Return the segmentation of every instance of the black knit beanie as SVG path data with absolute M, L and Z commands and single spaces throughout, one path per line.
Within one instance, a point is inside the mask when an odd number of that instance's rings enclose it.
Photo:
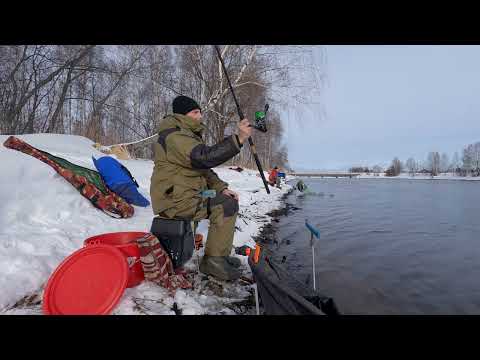
M 173 113 L 176 113 L 184 115 L 191 111 L 195 109 L 197 109 L 201 110 L 201 109 L 197 102 L 194 100 L 186 96 L 177 96 L 173 101 L 172 105 L 173 109 Z

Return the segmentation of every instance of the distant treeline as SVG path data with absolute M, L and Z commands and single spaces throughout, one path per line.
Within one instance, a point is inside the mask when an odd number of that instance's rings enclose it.
M 458 176 L 480 176 L 480 142 L 466 145 L 462 151 L 462 158 L 456 151 L 450 159 L 447 153 L 430 152 L 425 160 L 416 160 L 412 157 L 408 158 L 405 162 L 400 161 L 396 156 L 390 166 L 386 168 L 376 165 L 371 168 L 367 166 L 363 167 L 351 167 L 350 172 L 372 173 L 374 174 L 385 173 L 386 176 L 397 176 L 403 172 L 408 173 L 412 176 L 419 174 L 436 176 L 442 173 L 449 173 Z

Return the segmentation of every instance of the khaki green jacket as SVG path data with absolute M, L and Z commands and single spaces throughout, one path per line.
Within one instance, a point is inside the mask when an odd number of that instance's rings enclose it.
M 158 141 L 154 144 L 155 158 L 155 163 L 151 181 L 150 195 L 154 214 L 162 213 L 169 217 L 174 217 L 177 212 L 185 213 L 189 208 L 192 216 L 204 205 L 205 200 L 199 195 L 203 190 L 214 189 L 219 193 L 228 187 L 227 183 L 220 180 L 216 173 L 210 169 L 223 163 L 239 153 L 241 146 L 236 135 L 229 136 L 219 143 L 212 146 L 207 146 L 202 139 L 202 134 L 205 129 L 204 125 L 189 117 L 179 114 L 172 114 L 165 117 L 159 126 Z

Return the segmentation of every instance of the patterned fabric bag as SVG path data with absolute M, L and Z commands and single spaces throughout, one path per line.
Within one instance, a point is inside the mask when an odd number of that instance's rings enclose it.
M 55 156 L 35 148 L 27 143 L 11 135 L 2 145 L 8 148 L 20 151 L 32 156 L 49 165 L 60 175 L 64 178 L 71 184 L 86 198 L 96 207 L 108 215 L 115 218 L 128 218 L 133 216 L 134 212 L 134 208 L 119 196 L 108 189 L 105 185 L 99 173 L 93 170 L 76 165 L 64 159 Z
M 172 295 L 177 288 L 187 289 L 191 289 L 192 285 L 186 278 L 186 272 L 181 268 L 174 270 L 173 263 L 165 250 L 164 250 L 159 241 L 153 234 L 150 233 L 136 240 L 140 250 L 140 259 L 144 272 L 145 280 L 152 281 L 163 287 L 167 288 Z

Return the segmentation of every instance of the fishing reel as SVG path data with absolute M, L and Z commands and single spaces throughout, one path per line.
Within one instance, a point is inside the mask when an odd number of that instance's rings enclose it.
M 260 131 L 265 133 L 267 132 L 266 121 L 266 116 L 269 108 L 269 104 L 266 104 L 265 107 L 264 111 L 259 111 L 255 112 L 255 114 L 254 125 L 250 125 Z

